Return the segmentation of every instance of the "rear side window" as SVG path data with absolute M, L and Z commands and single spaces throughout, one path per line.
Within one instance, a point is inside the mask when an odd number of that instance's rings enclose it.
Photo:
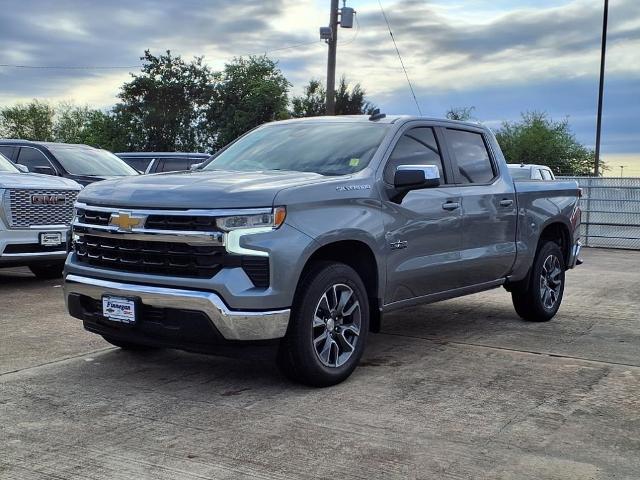
M 384 173 L 384 181 L 393 185 L 396 168 L 400 165 L 436 165 L 440 172 L 441 183 L 445 183 L 445 175 L 439 148 L 432 128 L 428 127 L 417 127 L 406 132 L 399 140 L 396 144 L 387 163 Z
M 446 129 L 447 140 L 457 164 L 459 181 L 464 184 L 483 183 L 488 183 L 496 176 L 485 144 L 481 134 L 473 132 L 453 129 Z
M 541 172 L 543 180 L 553 180 L 553 178 L 552 174 L 549 170 L 545 169 L 542 169 Z
M 145 172 L 147 168 L 152 160 L 152 158 L 146 157 L 121 157 L 128 165 L 132 167 L 141 172 Z
M 157 168 L 157 172 L 164 172 L 179 171 L 188 170 L 191 164 L 197 163 L 197 160 L 186 158 L 167 158 L 162 160 L 158 169 Z

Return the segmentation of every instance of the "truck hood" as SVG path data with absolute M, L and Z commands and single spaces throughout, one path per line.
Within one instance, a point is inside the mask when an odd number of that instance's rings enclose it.
M 69 189 L 78 190 L 82 187 L 78 183 L 72 180 L 55 176 L 31 173 L 12 173 L 0 172 L 0 188 L 18 188 L 41 189 Z
M 86 187 L 81 193 L 78 200 L 87 204 L 120 207 L 139 208 L 195 209 L 268 207 L 272 205 L 276 194 L 284 188 L 326 181 L 330 178 L 314 173 L 281 171 L 239 172 L 235 171 L 196 171 L 161 174 L 134 176 L 94 183 Z

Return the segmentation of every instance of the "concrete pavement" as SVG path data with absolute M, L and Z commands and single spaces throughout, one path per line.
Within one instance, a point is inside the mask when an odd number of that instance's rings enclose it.
M 507 479 L 640 479 L 640 252 L 586 250 L 584 265 L 569 273 L 565 300 L 556 319 L 546 324 L 525 323 L 516 317 L 507 294 L 502 289 L 406 311 L 386 318 L 381 335 L 372 335 L 362 364 L 346 383 L 320 391 L 288 383 L 271 363 L 239 351 L 233 358 L 191 354 L 169 350 L 138 354 L 124 352 L 83 331 L 80 322 L 66 315 L 58 282 L 38 282 L 24 270 L 0 271 L 0 479 L 62 478 L 66 479 L 341 478 Z

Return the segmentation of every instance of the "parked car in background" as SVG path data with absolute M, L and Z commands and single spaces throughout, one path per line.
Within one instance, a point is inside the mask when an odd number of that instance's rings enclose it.
M 555 177 L 551 169 L 547 166 L 531 164 L 508 164 L 509 172 L 514 180 L 555 180 Z
M 68 179 L 20 172 L 17 167 L 0 153 L 0 267 L 19 266 L 28 266 L 38 278 L 56 278 L 61 276 L 70 241 L 69 230 L 73 215 L 73 207 L 77 196 L 82 187 L 76 182 Z
M 201 163 L 210 158 L 211 154 L 201 153 L 171 152 L 121 152 L 115 154 L 132 167 L 145 174 L 165 172 L 189 170 L 193 165 Z
M 13 162 L 28 168 L 29 172 L 37 173 L 68 178 L 76 181 L 82 185 L 86 185 L 96 181 L 138 174 L 138 172 L 110 152 L 85 145 L 8 139 L 0 139 L 0 152 Z
M 66 263 L 64 288 L 70 315 L 83 320 L 84 328 L 123 348 L 165 347 L 214 352 L 217 344 L 280 339 L 278 360 L 284 372 L 297 381 L 324 387 L 345 380 L 359 363 L 370 330 L 379 332 L 381 317 L 400 308 L 437 301 L 504 286 L 511 293 L 516 313 L 530 321 L 549 321 L 556 313 L 562 300 L 566 270 L 578 265 L 580 212 L 576 181 L 514 182 L 492 131 L 474 123 L 376 114 L 368 116 L 315 117 L 266 124 L 239 138 L 195 171 L 93 183 L 79 194 L 73 227 L 74 249 Z

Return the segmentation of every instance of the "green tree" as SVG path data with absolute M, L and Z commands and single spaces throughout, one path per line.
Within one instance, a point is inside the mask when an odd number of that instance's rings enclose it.
M 85 131 L 90 121 L 97 111 L 89 108 L 88 106 L 78 106 L 70 102 L 61 102 L 55 109 L 55 113 L 53 129 L 53 134 L 55 141 L 66 143 L 83 143 L 86 136 Z
M 472 119 L 472 113 L 475 109 L 474 105 L 470 107 L 452 107 L 448 110 L 446 114 L 446 118 L 452 120 L 467 121 Z
M 370 114 L 378 107 L 366 99 L 366 92 L 358 82 L 352 88 L 344 76 L 340 80 L 335 95 L 335 107 L 336 115 L 347 115 Z M 305 117 L 326 115 L 326 90 L 320 81 L 312 79 L 305 88 L 303 95 L 292 99 L 292 108 L 291 115 L 294 117 Z
M 123 85 L 119 97 L 121 102 L 114 107 L 114 117 L 127 131 L 126 141 L 130 149 L 158 151 L 191 151 L 201 149 L 203 145 L 211 143 L 206 125 L 206 115 L 215 93 L 213 82 L 213 73 L 202 61 L 202 57 L 197 57 L 190 62 L 186 62 L 179 56 L 173 56 L 168 49 L 164 55 L 154 56 L 147 50 L 141 59 L 144 63 L 141 74 L 133 75 L 133 80 Z
M 578 142 L 572 132 L 567 119 L 560 121 L 553 121 L 545 112 L 524 112 L 520 121 L 514 122 L 504 122 L 496 134 L 497 139 L 506 158 L 509 163 L 524 163 L 539 164 L 548 166 L 558 175 L 593 175 L 594 157 L 594 152 Z
M 0 109 L 0 136 L 7 138 L 15 138 L 28 140 L 49 141 L 53 140 L 54 136 L 53 130 L 54 122 L 54 108 L 47 103 L 34 100 L 26 105 L 20 103 L 13 106 Z
M 286 79 L 276 63 L 265 56 L 251 56 L 247 58 L 237 58 L 225 66 L 223 71 L 215 75 L 215 99 L 208 112 L 208 120 L 211 130 L 211 136 L 216 138 L 213 145 L 216 149 L 222 147 L 251 129 L 263 123 L 288 117 L 287 107 L 288 103 L 288 91 L 290 84 Z

